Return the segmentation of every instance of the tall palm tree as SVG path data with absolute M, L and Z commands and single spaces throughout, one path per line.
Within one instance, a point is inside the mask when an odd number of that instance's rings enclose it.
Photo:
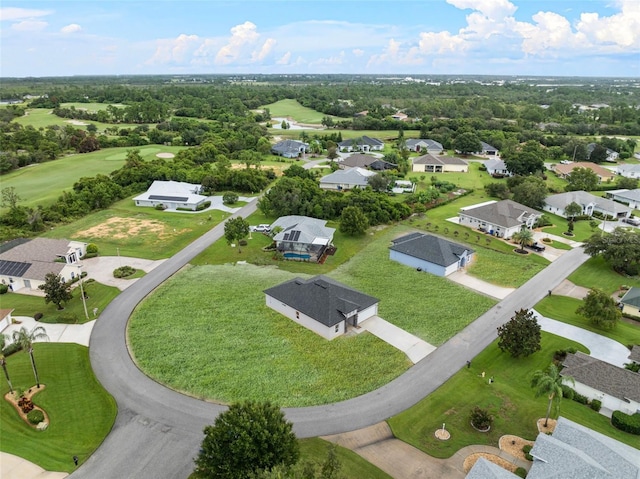
M 533 373 L 531 387 L 536 389 L 535 396 L 538 397 L 546 394 L 549 401 L 544 426 L 547 427 L 553 401 L 557 397 L 559 401 L 563 396 L 563 389 L 562 391 L 563 380 L 567 380 L 575 385 L 575 382 L 573 378 L 569 376 L 561 376 L 559 368 L 555 364 L 551 363 L 547 369 L 543 370 L 538 370 Z
M 520 244 L 520 251 L 524 251 L 524 247 L 532 244 L 534 239 L 532 231 L 527 228 L 523 226 L 520 231 L 519 231 L 512 236 L 513 239 Z
M 49 339 L 44 328 L 41 326 L 37 326 L 29 332 L 24 326 L 18 330 L 13 332 L 13 338 L 14 342 L 20 345 L 22 349 L 28 351 L 30 358 L 32 367 L 36 381 L 37 388 L 40 388 L 39 378 L 33 354 L 33 342 L 40 340 Z
M 13 393 L 13 389 L 6 365 L 6 360 L 2 352 L 4 349 L 7 337 L 6 335 L 0 333 L 0 366 L 2 367 L 10 389 L 10 393 Z

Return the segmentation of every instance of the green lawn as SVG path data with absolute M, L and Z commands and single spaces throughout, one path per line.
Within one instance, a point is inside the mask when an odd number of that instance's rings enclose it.
M 134 148 L 125 147 L 121 148 L 112 148 L 84 154 L 74 154 L 55 160 L 19 169 L 2 176 L 2 188 L 14 187 L 21 199 L 20 205 L 34 207 L 39 204 L 45 205 L 53 203 L 61 194 L 63 190 L 70 190 L 74 183 L 82 177 L 90 177 L 100 174 L 109 174 L 124 165 L 127 152 Z M 139 147 L 141 156 L 145 159 L 155 158 L 156 154 L 162 152 L 176 153 L 185 147 L 176 147 L 156 145 Z
M 106 108 L 111 105 L 107 103 L 82 103 L 77 102 L 73 103 L 62 103 L 61 106 L 63 108 L 69 108 L 74 107 L 78 110 L 86 110 L 90 112 L 95 112 L 108 109 Z M 126 105 L 120 104 L 112 104 L 113 106 L 118 107 L 123 107 Z
M 29 108 L 25 116 L 14 119 L 13 121 L 24 126 L 30 125 L 37 129 L 49 126 L 56 125 L 63 128 L 70 125 L 76 128 L 86 129 L 86 125 L 73 125 L 72 119 L 62 118 L 53 114 L 51 109 L 45 108 Z M 103 132 L 106 128 L 115 126 L 120 129 L 123 128 L 137 128 L 140 124 L 128 124 L 124 123 L 114 124 L 103 123 L 95 121 L 91 121 L 77 120 L 83 123 L 91 123 L 97 126 L 99 132 Z
M 572 248 L 571 246 L 564 243 L 558 241 L 552 240 L 551 243 L 543 242 L 543 244 L 550 246 L 557 249 L 564 250 L 571 250 Z
M 169 257 L 178 252 L 220 222 L 229 217 L 229 213 L 215 210 L 192 214 L 162 211 L 146 207 L 136 207 L 130 197 L 116 203 L 109 208 L 86 216 L 72 223 L 59 226 L 43 234 L 44 237 L 55 238 L 64 238 L 94 243 L 99 247 L 100 255 L 115 256 L 119 247 L 120 256 L 129 256 L 155 260 Z
M 579 242 L 583 242 L 593 235 L 595 231 L 600 231 L 598 230 L 592 230 L 589 224 L 591 220 L 579 221 L 575 222 L 574 225 L 573 237 L 569 237 L 562 234 L 568 230 L 568 223 L 567 219 L 561 217 L 548 212 L 543 212 L 550 220 L 553 226 L 543 227 L 542 232 L 564 237 L 567 239 Z M 600 220 L 594 220 L 599 224 Z
M 1 307 L 15 309 L 12 316 L 27 316 L 32 317 L 38 312 L 43 313 L 41 323 L 83 323 L 87 322 L 81 298 L 79 285 L 73 291 L 73 299 L 65 305 L 65 309 L 59 312 L 53 303 L 46 304 L 44 297 L 26 295 L 13 293 L 9 293 L 1 297 Z M 84 282 L 85 293 L 90 297 L 86 301 L 89 320 L 94 320 L 93 309 L 97 308 L 99 313 L 121 292 L 116 288 L 103 285 L 97 282 Z
M 500 286 L 509 287 L 520 287 L 536 274 L 544 269 L 549 263 L 547 260 L 536 254 L 531 252 L 526 256 L 510 253 L 501 252 L 486 248 L 476 247 L 476 259 L 467 270 L 469 274 L 483 280 Z
M 619 290 L 622 285 L 626 285 L 634 287 L 640 287 L 640 278 L 632 278 L 624 276 L 614 271 L 610 265 L 601 257 L 593 257 L 588 260 L 567 278 L 574 284 L 588 288 L 592 288 L 597 287 L 611 294 Z
M 535 370 L 544 369 L 551 363 L 553 352 L 558 349 L 565 349 L 572 346 L 586 352 L 585 348 L 572 341 L 542 332 L 543 349 L 527 358 L 514 359 L 497 349 L 497 340 L 475 358 L 470 369 L 463 368 L 440 388 L 413 407 L 392 418 L 388 421 L 396 437 L 435 457 L 448 458 L 461 448 L 469 445 L 478 444 L 497 446 L 499 438 L 505 434 L 513 434 L 531 440 L 537 437 L 536 420 L 546 415 L 547 401 L 545 397 L 535 398 L 530 382 L 531 375 Z M 609 419 L 574 401 L 562 400 L 560 408 L 561 415 L 632 446 L 638 447 L 638 437 L 611 427 Z M 488 409 L 495 419 L 491 431 L 487 433 L 476 432 L 469 424 L 469 412 L 476 405 Z M 440 441 L 433 436 L 444 422 L 452 438 L 447 441 Z M 495 376 L 495 382 L 490 385 L 486 377 Z M 483 370 L 487 373 L 484 379 L 479 376 Z
M 410 363 L 404 354 L 368 333 L 328 341 L 266 307 L 263 290 L 294 277 L 291 273 L 268 267 L 223 265 L 187 268 L 170 279 L 142 302 L 134 313 L 129 324 L 129 336 L 133 353 L 139 366 L 149 375 L 162 383 L 195 396 L 230 402 L 247 399 L 266 400 L 285 406 L 304 406 L 334 402 L 359 395 L 382 386 L 406 370 Z
M 87 460 L 108 434 L 115 420 L 117 410 L 115 402 L 97 381 L 90 367 L 88 348 L 79 345 L 59 343 L 35 343 L 34 354 L 41 382 L 46 387 L 33 398 L 35 404 L 43 408 L 50 417 L 50 425 L 46 431 L 37 431 L 24 422 L 10 403 L 4 400 L 0 401 L 0 411 L 2 419 L 0 423 L 0 450 L 22 457 L 37 464 L 46 470 L 72 472 L 75 468 L 71 456 L 77 455 L 81 463 Z M 7 357 L 7 366 L 14 387 L 25 390 L 34 385 L 34 379 L 27 352 L 20 352 Z M 3 396 L 10 390 L 4 378 L 1 383 L 0 391 Z
M 636 344 L 640 344 L 640 323 L 634 324 L 623 322 L 619 322 L 613 330 L 603 330 L 590 324 L 587 319 L 579 315 L 574 311 L 582 304 L 581 300 L 564 296 L 553 296 L 545 298 L 535 305 L 534 309 L 544 316 L 548 317 L 588 330 L 617 341 L 626 346 Z
M 285 99 L 273 103 L 261 106 L 260 109 L 268 108 L 272 117 L 290 117 L 295 121 L 303 123 L 320 124 L 323 117 L 327 116 L 339 120 L 346 119 L 330 115 L 327 115 L 321 112 L 302 106 L 297 100 L 291 99 Z

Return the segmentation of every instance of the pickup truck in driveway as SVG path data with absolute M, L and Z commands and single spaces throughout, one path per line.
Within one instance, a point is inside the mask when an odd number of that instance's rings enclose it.
M 537 252 L 541 252 L 545 250 L 545 246 L 537 242 L 527 246 L 527 248 Z

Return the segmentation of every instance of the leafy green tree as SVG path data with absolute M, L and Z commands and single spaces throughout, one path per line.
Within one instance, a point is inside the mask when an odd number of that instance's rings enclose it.
M 508 322 L 497 328 L 499 340 L 498 345 L 502 352 L 506 351 L 510 353 L 513 358 L 526 357 L 541 349 L 541 328 L 532 310 L 522 309 L 515 312 L 515 316 Z
M 591 191 L 595 190 L 599 182 L 599 179 L 595 172 L 588 168 L 577 167 L 567 177 L 568 184 L 564 187 L 566 191 Z
M 634 189 L 638 188 L 638 179 L 634 178 L 629 178 L 621 176 L 618 179 L 617 183 L 617 187 L 621 189 Z
M 227 192 L 223 194 L 223 204 L 227 205 L 231 205 L 235 204 L 238 200 L 239 198 L 237 194 L 233 192 Z
M 507 199 L 511 197 L 511 193 L 507 185 L 503 182 L 501 183 L 491 183 L 485 186 L 485 191 L 489 196 L 496 197 L 502 199 Z
M 262 155 L 266 155 L 270 153 L 271 151 L 271 144 L 267 138 L 263 137 L 262 137 L 260 138 L 259 138 L 256 146 L 256 150 Z
M 534 240 L 533 234 L 531 230 L 524 226 L 520 230 L 512 236 L 512 239 L 517 242 L 520 246 L 519 251 L 523 253 L 525 247 L 532 244 Z
M 511 189 L 513 200 L 529 207 L 539 209 L 543 208 L 548 191 L 544 180 L 535 176 L 528 176 Z
M 581 215 L 583 211 L 582 206 L 575 202 L 571 202 L 566 206 L 564 211 L 567 218 L 574 220 L 576 216 L 577 216 Z
M 462 133 L 456 137 L 453 143 L 455 150 L 459 151 L 464 154 L 469 154 L 481 151 L 482 149 L 482 145 L 480 139 L 474 133 L 466 132 Z
M 29 332 L 24 326 L 13 332 L 13 341 L 20 345 L 21 349 L 28 352 L 36 382 L 37 388 L 40 388 L 40 383 L 35 361 L 33 354 L 33 342 L 40 340 L 49 340 L 45 330 L 42 326 L 36 326 Z
M 612 266 L 615 271 L 634 276 L 640 273 L 640 233 L 622 228 L 617 228 L 611 233 L 596 233 L 584 242 L 583 246 L 587 254 L 593 257 L 600 256 Z
M 61 276 L 54 273 L 47 273 L 45 276 L 45 283 L 40 285 L 37 288 L 45 292 L 45 303 L 54 303 L 57 307 L 58 311 L 64 309 L 61 303 L 65 303 L 71 300 L 73 296 L 70 290 L 71 286 Z
M 608 156 L 607 150 L 603 145 L 596 144 L 593 149 L 589 156 L 589 160 L 594 163 L 600 163 L 605 162 Z
M 548 406 L 544 426 L 547 427 L 553 401 L 557 398 L 559 402 L 563 395 L 562 387 L 563 383 L 563 379 L 575 384 L 575 381 L 569 376 L 561 376 L 560 371 L 556 365 L 551 363 L 546 370 L 538 370 L 534 372 L 532 376 L 531 387 L 535 389 L 535 397 L 539 397 L 545 394 L 548 398 Z
M 527 142 L 514 153 L 504 157 L 504 162 L 506 167 L 512 174 L 526 176 L 544 170 L 544 162 L 546 155 L 539 142 L 534 140 L 531 140 Z
M 369 226 L 369 222 L 367 217 L 359 206 L 349 206 L 343 209 L 341 216 L 339 229 L 343 233 L 351 236 L 355 236 L 364 234 Z
M 225 222 L 224 229 L 225 238 L 229 245 L 244 238 L 249 234 L 250 229 L 250 225 L 244 218 L 240 217 L 236 217 L 228 220 Z M 241 249 L 238 245 L 238 252 L 241 253 Z
M 327 158 L 331 160 L 333 160 L 339 157 L 339 155 L 337 151 L 337 147 L 329 147 L 327 150 Z
M 299 455 L 299 446 L 295 435 L 292 431 L 292 423 L 288 422 L 279 408 L 268 402 L 263 403 L 249 401 L 242 403 L 232 404 L 228 410 L 217 417 L 213 425 L 204 428 L 205 437 L 202 443 L 200 452 L 196 459 L 196 470 L 200 477 L 215 479 L 244 479 L 262 471 L 267 471 L 277 466 L 288 468 L 297 462 Z
M 2 353 L 5 347 L 6 340 L 7 336 L 3 334 L 0 334 L 0 365 L 2 368 L 8 384 L 10 389 L 10 393 L 13 393 L 13 388 L 7 368 L 6 363 L 6 358 Z
M 378 174 L 371 176 L 368 181 L 369 186 L 376 192 L 384 192 L 388 191 L 391 185 L 392 180 L 389 176 L 382 173 L 378 173 Z
M 613 329 L 621 318 L 622 314 L 615 301 L 612 297 L 603 291 L 597 288 L 592 288 L 584 299 L 582 304 L 575 312 L 581 315 L 588 319 L 593 324 L 603 329 Z

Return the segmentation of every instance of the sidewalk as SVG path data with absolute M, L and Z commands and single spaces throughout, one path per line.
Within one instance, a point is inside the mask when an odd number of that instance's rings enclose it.
M 96 320 L 93 320 L 83 324 L 44 323 L 35 321 L 32 317 L 20 316 L 13 316 L 18 323 L 14 323 L 9 326 L 2 332 L 11 338 L 14 331 L 20 330 L 23 327 L 30 331 L 38 325 L 44 328 L 49 338 L 48 342 L 76 343 L 88 347 L 91 333 Z
M 47 471 L 36 465 L 26 460 L 14 455 L 4 452 L 0 452 L 0 479 L 62 479 L 68 476 L 69 474 L 62 472 Z

